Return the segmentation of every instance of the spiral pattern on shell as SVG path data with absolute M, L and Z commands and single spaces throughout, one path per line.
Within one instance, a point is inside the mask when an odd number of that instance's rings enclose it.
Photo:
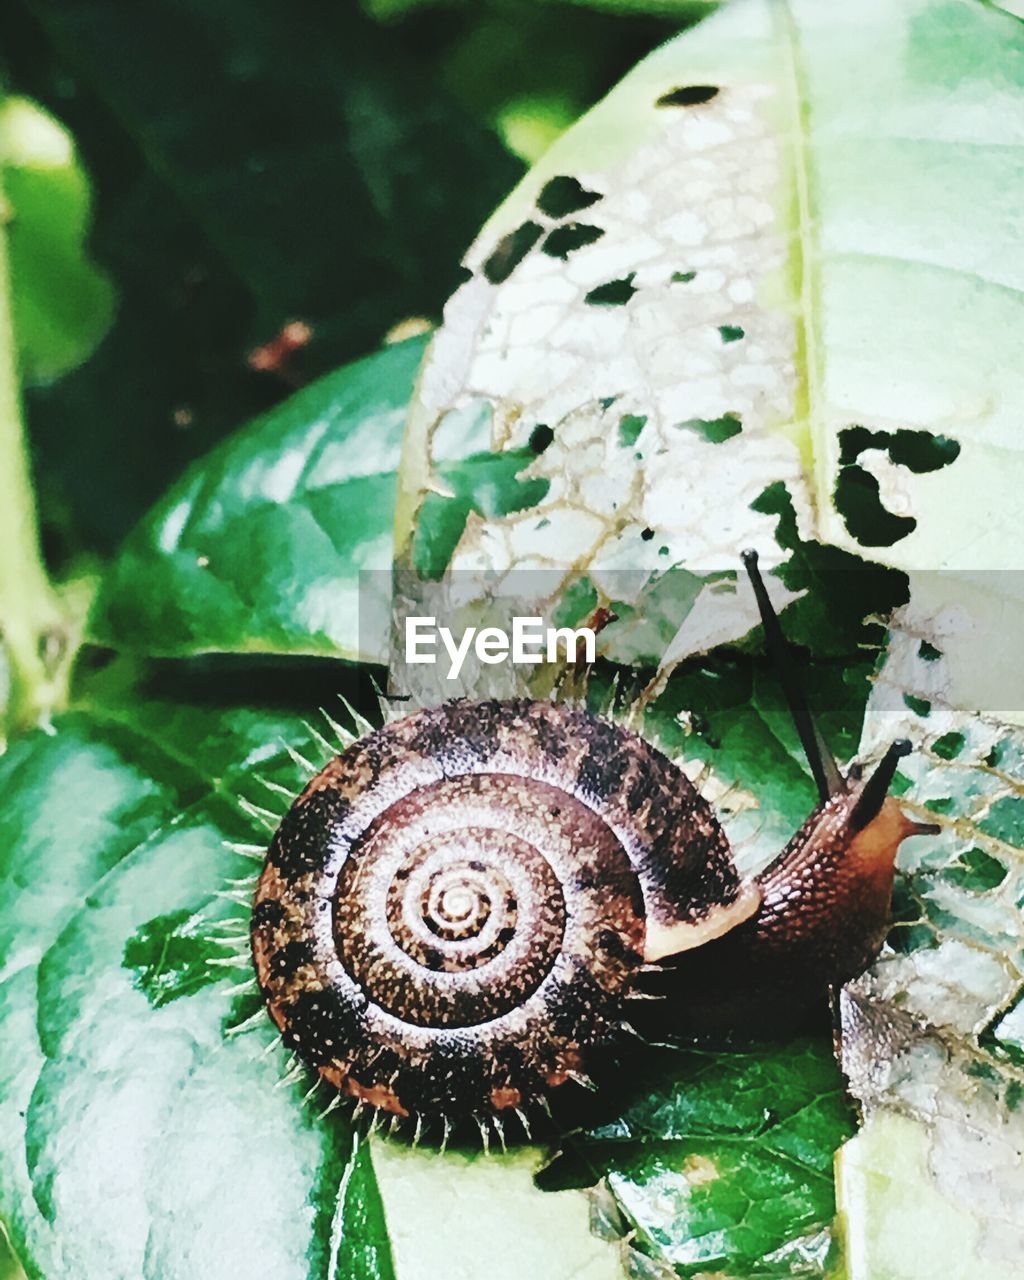
M 734 906 L 742 893 L 725 838 L 713 814 L 682 773 L 644 740 L 577 707 L 547 702 L 457 701 L 414 713 L 367 736 L 330 762 L 307 786 L 276 832 L 259 882 L 252 920 L 252 949 L 261 990 L 287 1044 L 337 1088 L 398 1115 L 482 1115 L 530 1105 L 585 1067 L 589 1053 L 614 1037 L 650 928 L 700 929 L 710 916 Z

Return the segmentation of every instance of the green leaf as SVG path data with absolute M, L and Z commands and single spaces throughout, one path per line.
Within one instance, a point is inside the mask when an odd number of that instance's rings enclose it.
M 9 1244 L 0 1230 L 0 1280 L 24 1280 L 24 1274 L 15 1256 L 10 1250 Z
M 828 1231 L 835 1209 L 831 1171 L 834 1150 L 853 1132 L 852 1116 L 844 1096 L 843 1081 L 827 1041 L 798 1040 L 788 1045 L 766 1045 L 743 1052 L 678 1054 L 661 1061 L 660 1069 L 632 1082 L 633 1100 L 617 1118 L 571 1140 L 568 1152 L 542 1176 L 556 1185 L 578 1167 L 588 1183 L 600 1174 L 624 1219 L 632 1250 L 685 1276 L 724 1269 L 730 1275 L 791 1275 L 800 1260 L 821 1264 L 828 1250 Z
M 495 455 L 488 452 L 472 455 L 456 463 L 443 465 L 439 471 L 446 492 L 427 495 L 421 511 L 413 557 L 416 570 L 426 576 L 442 577 L 453 550 L 460 540 L 471 513 L 483 518 L 500 516 L 533 507 L 546 493 L 549 483 L 543 479 L 521 480 L 520 475 L 534 459 L 535 453 L 529 449 Z
M 425 341 L 416 337 L 330 374 L 245 427 L 189 469 L 130 535 L 104 578 L 93 610 L 90 634 L 97 642 L 152 655 L 181 657 L 205 653 L 309 655 L 382 663 L 387 660 L 395 490 L 403 424 Z M 447 496 L 428 501 L 420 526 L 416 563 L 425 572 L 442 569 L 468 520 L 532 506 L 546 490 L 547 481 L 519 479 L 535 453 L 494 455 L 486 450 L 486 419 L 473 412 L 451 415 L 442 447 L 442 480 Z
M 880 544 L 876 557 L 909 569 L 1010 567 L 1019 462 L 1016 458 L 1019 369 L 1011 354 L 1021 328 L 1024 255 L 1007 204 L 1007 176 L 1020 157 L 1020 139 L 1012 125 L 1024 95 L 1019 69 L 1024 37 L 1020 23 L 984 5 L 946 1 L 908 6 L 898 22 L 907 44 L 878 41 L 887 17 L 882 5 L 873 24 L 858 25 L 852 46 L 831 38 L 826 24 L 813 23 L 807 36 L 818 57 L 804 56 L 805 90 L 815 104 L 806 140 L 819 230 L 809 243 L 819 304 L 814 310 L 818 355 L 811 386 L 816 465 L 815 489 L 826 539 L 854 550 L 875 540 L 853 530 L 833 497 L 853 467 L 881 487 L 873 515 L 878 523 L 895 515 L 910 523 L 888 551 Z M 839 78 L 854 60 L 864 70 L 853 111 L 847 85 Z M 906 121 L 927 121 L 927 126 L 888 132 L 878 127 L 881 112 Z M 988 519 L 982 522 L 964 494 L 985 494 Z M 916 457 L 898 444 L 916 440 L 924 456 Z
M 240 912 L 223 893 L 239 875 L 252 881 L 254 863 L 225 845 L 227 839 L 254 840 L 250 822 L 239 815 L 237 791 L 255 754 L 268 776 L 290 767 L 279 735 L 308 747 L 295 716 L 263 714 L 263 744 L 251 743 L 252 712 L 235 738 L 229 716 L 215 729 L 208 715 L 192 722 L 197 760 L 221 759 L 215 783 L 177 748 L 124 725 L 80 714 L 66 717 L 52 736 L 37 733 L 20 740 L 0 762 L 4 799 L 1 1019 L 6 1046 L 0 1108 L 0 1193 L 11 1238 L 31 1275 L 194 1276 L 197 1266 L 222 1275 L 330 1276 L 337 1200 L 351 1150 L 351 1132 L 343 1119 L 319 1120 L 321 1107 L 303 1106 L 306 1084 L 280 1089 L 283 1051 L 268 1057 L 269 1022 L 232 1032 L 260 1004 L 232 990 L 250 970 L 243 936 L 228 944 L 228 922 Z M 382 1219 L 367 1197 L 361 1219 L 346 1228 L 381 1265 L 366 1275 L 389 1276 Z M 185 918 L 192 938 L 206 937 L 202 959 L 180 945 Z
M 51 381 L 88 358 L 105 333 L 113 313 L 113 293 L 109 280 L 88 258 L 84 247 L 91 214 L 91 191 L 70 135 L 54 117 L 26 98 L 8 97 L 0 103 L 0 166 L 8 227 L 13 317 L 21 378 L 28 383 Z
M 395 478 L 405 411 L 424 343 L 416 338 L 330 374 L 241 430 L 187 472 L 129 537 L 105 579 L 93 613 L 92 634 L 103 643 L 147 653 L 179 656 L 205 652 L 314 654 L 377 662 L 385 660 Z
M 645 730 L 669 753 L 684 758 L 690 765 L 700 761 L 712 771 L 705 784 L 708 796 L 726 820 L 730 838 L 746 867 L 761 865 L 778 853 L 814 806 L 818 797 L 776 673 L 768 663 L 718 657 L 683 665 L 645 715 Z M 870 687 L 871 663 L 862 659 L 855 663 L 818 663 L 804 668 L 805 686 L 824 736 L 840 761 L 855 755 Z
M 367 1276 L 380 1280 L 393 1280 L 394 1276 L 390 1245 L 384 1223 L 384 1208 L 374 1172 L 370 1148 L 366 1142 L 356 1142 L 352 1157 L 339 1189 L 339 1215 L 342 1226 L 332 1261 L 335 1275 L 349 1277 Z
M 255 989 L 246 939 L 247 909 L 266 832 L 247 803 L 285 807 L 277 787 L 295 793 L 306 779 L 283 743 L 318 763 L 324 746 L 297 711 L 224 699 L 231 686 L 215 679 L 223 697 L 191 702 L 204 681 L 179 678 L 147 695 L 108 669 L 87 680 L 90 708 L 64 716 L 51 734 L 35 733 L 18 740 L 0 760 L 4 805 L 0 846 L 0 1036 L 8 1050 L 0 1060 L 0 1216 L 32 1280 L 68 1275 L 192 1280 L 197 1271 L 281 1280 L 428 1280 L 470 1235 L 490 1205 L 497 1235 L 478 1236 L 480 1258 L 501 1238 L 511 1269 L 522 1255 L 513 1248 L 529 1221 L 537 1280 L 560 1280 L 569 1269 L 602 1280 L 618 1275 L 617 1251 L 589 1236 L 586 1198 L 574 1190 L 551 1196 L 533 1187 L 536 1151 L 490 1157 L 357 1143 L 345 1109 L 322 1115 L 332 1095 L 307 1072 L 291 1072 Z M 445 1272 L 468 1279 L 478 1273 L 468 1262 Z

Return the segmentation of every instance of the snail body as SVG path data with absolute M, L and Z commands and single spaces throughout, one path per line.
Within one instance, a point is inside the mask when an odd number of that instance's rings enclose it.
M 368 734 L 334 758 L 304 788 L 273 837 L 256 892 L 251 925 L 253 959 L 263 998 L 286 1044 L 336 1090 L 378 1110 L 445 1126 L 472 1116 L 484 1132 L 509 1111 L 527 1114 L 567 1081 L 587 1082 L 588 1065 L 628 1027 L 633 1003 L 650 996 L 649 981 L 668 983 L 676 1005 L 711 1023 L 772 1006 L 762 998 L 775 984 L 791 1006 L 862 970 L 881 946 L 888 918 L 896 849 L 904 837 L 927 829 L 906 817 L 887 793 L 897 763 L 910 744 L 894 743 L 870 778 L 838 773 L 789 678 L 784 680 L 822 799 L 776 860 L 753 881 L 740 878 L 718 817 L 682 771 L 642 737 L 571 704 L 523 699 L 451 702 L 420 710 Z M 772 645 L 772 614 L 755 568 L 748 562 Z

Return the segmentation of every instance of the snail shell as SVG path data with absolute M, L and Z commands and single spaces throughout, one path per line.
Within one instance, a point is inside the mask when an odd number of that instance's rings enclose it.
M 530 1105 L 585 1068 L 589 1053 L 613 1039 L 636 972 L 646 959 L 714 937 L 754 910 L 757 899 L 739 881 L 724 834 L 710 808 L 679 769 L 644 740 L 579 708 L 549 702 L 460 700 L 417 712 L 368 735 L 333 760 L 306 786 L 274 836 L 257 889 L 252 921 L 252 951 L 264 999 L 287 1044 L 336 1088 L 397 1115 L 475 1117 Z

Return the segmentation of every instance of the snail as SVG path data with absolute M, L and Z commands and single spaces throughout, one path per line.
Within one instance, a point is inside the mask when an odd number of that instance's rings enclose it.
M 677 1004 L 730 1015 L 730 984 L 759 994 L 775 981 L 792 1004 L 864 970 L 880 948 L 888 922 L 896 849 L 904 837 L 932 829 L 905 816 L 888 789 L 908 743 L 893 742 L 872 775 L 841 774 L 806 708 L 753 553 L 744 555 L 765 629 L 820 794 L 820 802 L 775 860 L 756 879 L 741 879 L 718 817 L 679 767 L 636 733 L 569 703 L 527 700 L 452 701 L 414 712 L 366 735 L 329 762 L 304 788 L 273 837 L 257 887 L 251 922 L 252 954 L 263 998 L 287 1045 L 342 1095 L 417 1124 L 475 1119 L 483 1133 L 511 1112 L 524 1118 L 570 1079 L 586 1084 L 592 1057 L 621 1033 L 652 972 L 684 983 Z

